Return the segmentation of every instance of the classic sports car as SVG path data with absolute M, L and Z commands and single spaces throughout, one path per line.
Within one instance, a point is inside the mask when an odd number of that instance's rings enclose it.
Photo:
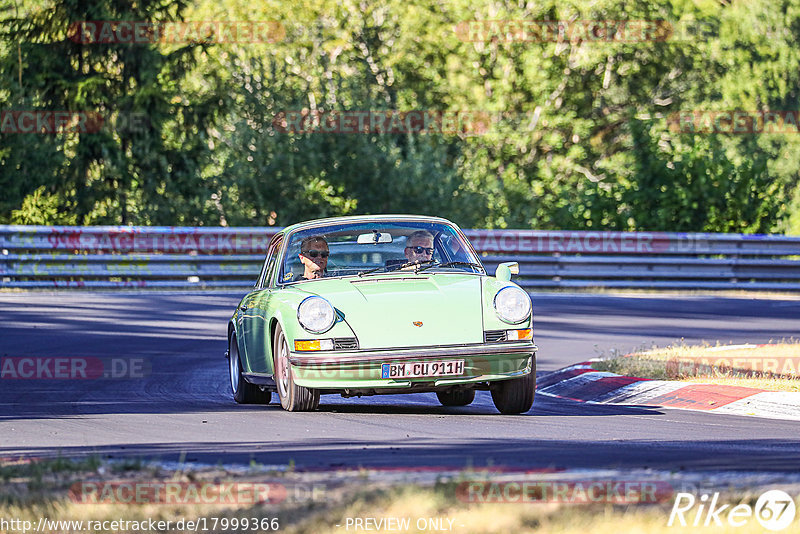
M 287 411 L 309 411 L 318 408 L 321 394 L 338 393 L 345 397 L 380 394 L 434 392 L 444 406 L 465 406 L 473 401 L 476 390 L 489 390 L 496 408 L 503 414 L 526 413 L 532 406 L 535 390 L 535 359 L 537 347 L 533 344 L 531 299 L 527 293 L 510 281 L 512 273 L 518 273 L 518 263 L 501 263 L 493 276 L 488 276 L 477 253 L 459 228 L 443 218 L 398 215 L 342 217 L 305 222 L 282 229 L 270 241 L 261 273 L 253 289 L 241 300 L 229 322 L 227 355 L 234 399 L 240 403 L 269 403 L 274 390 Z

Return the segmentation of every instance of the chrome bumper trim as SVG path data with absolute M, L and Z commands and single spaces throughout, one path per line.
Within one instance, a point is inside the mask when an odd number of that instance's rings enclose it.
M 478 345 L 441 347 L 426 347 L 394 350 L 390 349 L 378 350 L 346 351 L 329 351 L 312 353 L 304 352 L 290 352 L 289 360 L 292 365 L 299 366 L 310 366 L 324 364 L 339 364 L 383 362 L 424 358 L 441 358 L 519 354 L 533 355 L 538 349 L 537 345 L 524 343 L 498 343 L 489 345 L 482 344 Z

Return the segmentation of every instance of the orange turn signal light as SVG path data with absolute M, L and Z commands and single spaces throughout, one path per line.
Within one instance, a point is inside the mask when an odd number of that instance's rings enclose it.
M 314 340 L 295 340 L 294 343 L 295 351 L 308 351 L 333 350 L 333 341 L 330 339 L 316 339 Z
M 295 340 L 295 351 L 316 351 L 320 350 L 320 340 Z
M 519 330 L 507 330 L 507 339 L 511 341 L 512 340 L 532 340 L 532 329 L 521 329 Z

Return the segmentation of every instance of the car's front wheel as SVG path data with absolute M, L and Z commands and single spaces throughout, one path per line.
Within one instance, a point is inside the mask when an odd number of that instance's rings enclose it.
M 229 341 L 229 351 L 228 355 L 229 363 L 229 373 L 232 391 L 236 402 L 242 404 L 269 404 L 271 401 L 271 392 L 267 390 L 261 390 L 258 386 L 248 383 L 243 376 L 243 371 L 238 351 L 238 346 L 236 334 L 232 334 Z
M 465 389 L 453 389 L 446 391 L 437 391 L 436 394 L 440 402 L 444 406 L 466 406 L 473 402 L 475 395 L 475 390 L 470 388 L 470 389 L 463 388 Z
M 312 411 L 318 409 L 320 397 L 319 391 L 295 384 L 288 359 L 289 353 L 287 341 L 280 325 L 278 325 L 274 336 L 273 355 L 275 378 L 278 394 L 282 407 L 288 411 Z
M 532 364 L 532 368 L 530 373 L 518 378 L 497 382 L 492 385 L 491 390 L 491 394 L 494 405 L 501 413 L 507 415 L 524 413 L 530 410 L 534 401 L 536 382 L 535 359 Z

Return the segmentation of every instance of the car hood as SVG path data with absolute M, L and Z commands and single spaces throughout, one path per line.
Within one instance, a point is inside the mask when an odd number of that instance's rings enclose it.
M 481 289 L 481 276 L 452 273 L 410 273 L 406 275 L 365 276 L 361 278 L 325 279 L 303 283 L 301 290 L 327 298 L 340 313 L 359 339 L 359 348 L 370 349 L 477 343 L 483 342 L 483 319 Z

